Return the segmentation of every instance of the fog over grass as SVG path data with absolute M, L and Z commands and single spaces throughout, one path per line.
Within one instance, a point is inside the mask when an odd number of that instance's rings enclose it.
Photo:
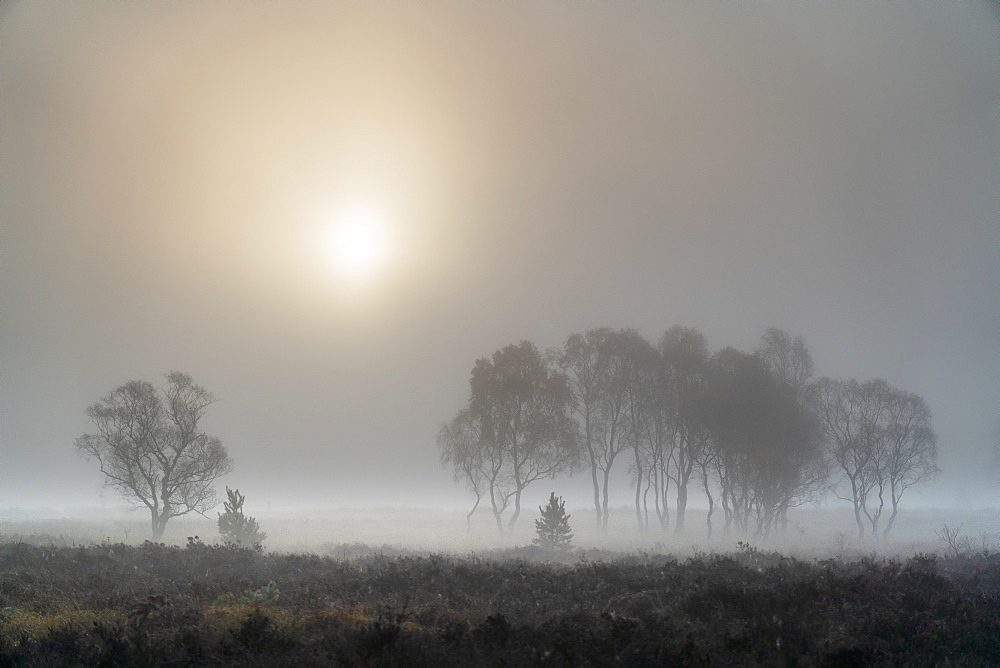
M 748 538 L 734 533 L 725 537 L 717 521 L 713 538 L 706 537 L 704 511 L 696 509 L 688 515 L 689 531 L 682 537 L 653 528 L 642 534 L 635 529 L 633 509 L 621 507 L 613 509 L 610 530 L 605 534 L 594 529 L 594 510 L 584 508 L 570 509 L 573 548 L 563 553 L 540 553 L 541 558 L 573 562 L 585 554 L 592 559 L 614 559 L 625 553 L 672 555 L 682 558 L 703 554 L 741 552 L 740 542 L 759 549 L 807 559 L 836 557 L 850 559 L 866 556 L 907 557 L 917 553 L 951 554 L 952 550 L 941 535 L 945 527 L 959 531 L 969 550 L 1000 550 L 1000 538 L 995 511 L 913 510 L 899 519 L 891 537 L 876 543 L 858 540 L 849 509 L 798 509 L 789 514 L 789 531 L 773 539 Z M 309 553 L 338 558 L 353 558 L 375 554 L 445 553 L 461 557 L 472 555 L 501 558 L 514 554 L 523 555 L 535 536 L 533 520 L 539 516 L 536 507 L 511 534 L 499 535 L 491 518 L 481 514 L 467 531 L 463 512 L 439 510 L 375 508 L 261 513 L 256 516 L 267 536 L 264 547 L 267 552 Z M 22 542 L 45 546 L 64 546 L 115 543 L 140 544 L 149 539 L 148 521 L 136 513 L 88 511 L 73 514 L 22 512 L 0 521 L 0 540 Z M 223 543 L 214 521 L 201 518 L 180 518 L 170 522 L 162 540 L 171 545 L 187 545 L 189 537 L 197 536 L 209 546 Z
M 819 377 L 884 379 L 927 400 L 937 436 L 940 477 L 906 493 L 893 542 L 928 546 L 943 522 L 986 530 L 977 509 L 1000 507 L 996 448 L 1000 381 L 1000 202 L 996 186 L 1000 171 L 1000 35 L 994 2 L 959 3 L 546 4 L 278 3 L 4 3 L 0 17 L 0 533 L 144 540 L 147 517 L 94 521 L 73 509 L 98 507 L 116 514 L 124 502 L 75 451 L 74 439 L 94 429 L 85 409 L 128 380 L 160 382 L 169 370 L 184 371 L 217 397 L 202 426 L 226 446 L 235 466 L 215 486 L 240 488 L 276 550 L 355 542 L 462 551 L 528 543 L 537 507 L 554 491 L 568 502 L 580 544 L 654 547 L 658 530 L 640 538 L 624 508 L 633 496 L 624 460 L 613 471 L 609 496 L 615 515 L 609 538 L 594 536 L 589 473 L 532 483 L 514 536 L 498 537 L 484 507 L 467 535 L 464 517 L 473 499 L 439 462 L 438 429 L 467 403 L 475 361 L 525 339 L 546 352 L 591 327 L 634 328 L 654 343 L 671 326 L 698 327 L 714 352 L 729 346 L 750 352 L 769 326 L 805 337 Z M 321 246 L 342 212 L 360 204 L 377 211 L 387 242 L 380 268 L 362 281 L 346 278 Z M 852 532 L 849 505 L 826 493 L 820 510 L 793 513 L 811 546 L 833 546 L 838 531 Z M 212 522 L 182 518 L 168 524 L 169 541 L 214 533 Z M 694 491 L 685 550 L 701 542 L 703 501 Z M 18 509 L 41 510 L 68 523 L 21 522 Z

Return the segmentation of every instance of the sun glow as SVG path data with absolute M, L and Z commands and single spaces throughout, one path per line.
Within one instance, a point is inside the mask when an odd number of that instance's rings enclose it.
M 369 206 L 356 205 L 345 209 L 337 216 L 329 232 L 325 250 L 330 261 L 345 275 L 353 279 L 360 279 L 372 276 L 386 262 L 387 246 L 385 235 L 385 224 L 380 212 Z

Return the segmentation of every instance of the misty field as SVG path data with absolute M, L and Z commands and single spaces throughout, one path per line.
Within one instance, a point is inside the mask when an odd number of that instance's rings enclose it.
M 254 510 L 253 514 L 267 534 L 266 549 L 275 551 L 316 553 L 323 556 L 346 557 L 361 551 L 469 554 L 530 544 L 535 534 L 533 524 L 538 508 L 528 507 L 512 533 L 499 534 L 489 512 L 477 512 L 467 530 L 465 512 L 435 509 L 355 508 L 270 512 Z M 948 550 L 936 534 L 945 526 L 961 529 L 961 536 L 981 546 L 985 537 L 987 548 L 1000 547 L 1000 524 L 996 510 L 914 509 L 901 513 L 891 539 L 872 546 L 867 539 L 859 541 L 850 508 L 805 508 L 791 510 L 786 530 L 769 540 L 749 539 L 761 548 L 803 558 L 866 556 L 874 550 L 882 556 L 907 557 L 915 553 Z M 717 512 L 711 538 L 707 534 L 704 509 L 689 509 L 687 531 L 679 538 L 671 529 L 663 532 L 652 519 L 647 531 L 638 532 L 633 508 L 612 508 L 607 532 L 596 530 L 593 508 L 573 508 L 570 514 L 575 546 L 586 549 L 664 553 L 680 556 L 734 550 L 742 537 L 737 533 L 727 536 Z M 138 545 L 150 538 L 149 519 L 141 512 L 102 510 L 45 513 L 7 509 L 0 516 L 0 538 L 49 546 L 75 546 L 106 542 Z M 162 542 L 184 546 L 188 537 L 199 536 L 205 544 L 222 543 L 215 518 L 188 516 L 173 519 L 167 526 Z
M 643 539 L 623 528 L 603 544 L 577 521 L 580 547 L 557 553 L 526 545 L 522 535 L 490 538 L 485 526 L 455 529 L 456 513 L 345 511 L 332 516 L 271 517 L 264 526 L 282 547 L 258 550 L 225 547 L 191 535 L 171 544 L 144 543 L 141 530 L 120 519 L 5 521 L 0 528 L 0 665 L 440 665 L 445 662 L 461 665 L 719 665 L 1000 664 L 1000 552 L 978 542 L 990 537 L 969 528 L 992 521 L 989 513 L 965 513 L 962 534 L 970 539 L 951 548 L 932 531 L 930 521 L 957 519 L 928 511 L 909 515 L 895 544 L 862 550 L 840 531 L 844 516 L 832 511 L 804 511 L 793 517 L 786 545 L 755 545 L 727 538 L 683 544 L 653 530 Z M 178 523 L 174 529 L 200 529 L 211 537 L 210 523 Z M 113 527 L 119 531 L 88 542 L 78 536 Z M 47 530 L 76 531 L 76 539 Z

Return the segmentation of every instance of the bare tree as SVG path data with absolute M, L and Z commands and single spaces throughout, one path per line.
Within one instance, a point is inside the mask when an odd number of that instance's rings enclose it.
M 472 415 L 479 423 L 480 440 L 484 447 L 496 453 L 493 460 L 501 463 L 497 476 L 506 476 L 512 488 L 514 509 L 507 530 L 512 530 L 520 514 L 522 493 L 532 482 L 549 477 L 574 465 L 578 456 L 575 427 L 569 413 L 572 398 L 566 377 L 562 373 L 550 369 L 536 347 L 528 341 L 515 345 L 509 345 L 496 352 L 491 359 L 483 358 L 476 362 L 470 379 L 471 391 L 469 409 Z
M 666 530 L 670 520 L 669 501 L 670 483 L 675 464 L 675 397 L 669 371 L 659 358 L 650 378 L 650 404 L 647 417 L 647 441 L 643 456 L 646 481 L 643 496 L 644 511 L 648 519 L 647 496 L 652 492 L 655 510 L 661 530 Z
M 766 330 L 754 353 L 764 364 L 773 379 L 793 393 L 795 400 L 803 410 L 812 413 L 814 397 L 810 383 L 812 379 L 814 368 L 812 357 L 805 340 L 802 336 L 793 337 L 783 330 L 773 327 Z M 797 503 L 817 498 L 824 489 L 829 475 L 829 463 L 818 448 L 817 434 L 813 430 L 804 433 L 809 441 L 788 452 L 792 459 L 785 463 L 786 478 L 782 486 L 785 493 L 778 514 L 782 531 L 787 527 L 787 510 Z
M 630 466 L 635 486 L 634 504 L 638 528 L 642 531 L 648 529 L 648 509 L 644 513 L 643 485 L 648 491 L 651 478 L 647 466 L 652 465 L 656 452 L 653 446 L 655 442 L 653 437 L 656 426 L 655 411 L 660 408 L 656 393 L 660 358 L 657 350 L 637 330 L 627 329 L 619 332 L 618 338 L 623 371 L 625 404 L 624 443 L 632 450 L 633 458 Z
M 715 464 L 714 459 L 715 454 L 713 448 L 706 448 L 703 452 L 697 463 L 700 471 L 703 488 L 708 504 L 706 519 L 706 526 L 707 538 L 710 540 L 713 534 L 713 526 L 712 519 L 715 509 L 715 499 L 710 482 L 710 470 L 714 469 Z
M 629 367 L 623 342 L 627 337 L 626 330 L 615 331 L 609 328 L 595 328 L 569 337 L 563 350 L 556 355 L 557 362 L 567 376 L 573 400 L 573 409 L 581 423 L 578 430 L 585 455 L 591 471 L 598 528 L 607 529 L 609 514 L 608 503 L 611 472 L 617 458 L 628 446 L 626 430 Z
M 702 399 L 709 356 L 706 339 L 698 329 L 675 326 L 666 331 L 660 341 L 659 348 L 666 375 L 666 392 L 661 401 L 669 416 L 668 422 L 672 447 L 675 457 L 674 478 L 677 490 L 675 532 L 681 534 L 684 529 L 689 484 L 697 464 L 701 460 L 708 441 L 708 433 L 700 406 Z M 663 458 L 663 464 L 669 464 L 670 458 Z
M 169 519 L 193 512 L 203 515 L 220 502 L 213 486 L 216 479 L 232 470 L 232 462 L 220 439 L 201 432 L 200 423 L 208 408 L 215 400 L 213 395 L 192 381 L 188 374 L 172 372 L 166 375 L 168 385 L 160 394 L 149 381 L 129 381 L 87 408 L 86 413 L 96 427 L 97 433 L 83 435 L 76 439 L 77 451 L 86 458 L 96 460 L 105 476 L 107 485 L 150 511 L 153 540 L 160 540 Z
M 441 461 L 444 466 L 452 465 L 455 481 L 465 480 L 468 490 L 475 496 L 475 503 L 467 516 L 467 528 L 471 530 L 471 519 L 485 495 L 489 495 L 493 513 L 499 529 L 502 530 L 502 514 L 509 504 L 512 489 L 504 473 L 504 452 L 493 444 L 484 442 L 480 436 L 480 424 L 466 407 L 460 411 L 449 423 L 442 425 L 438 438 L 438 444 L 442 448 Z
M 900 500 L 905 491 L 918 484 L 936 476 L 940 472 L 937 463 L 936 437 L 931 425 L 931 412 L 924 399 L 916 394 L 894 388 L 891 394 L 881 441 L 880 489 L 888 489 L 892 511 L 881 536 L 888 537 L 898 513 Z
M 883 537 L 888 536 L 898 513 L 900 500 L 905 491 L 937 474 L 936 454 L 936 438 L 930 423 L 931 415 L 925 401 L 919 396 L 893 387 L 881 379 L 866 382 L 833 380 L 825 378 L 816 383 L 817 405 L 830 458 L 850 483 L 852 501 L 860 539 L 864 538 L 866 531 L 862 517 L 867 519 L 873 539 L 879 537 L 879 525 L 888 501 L 892 512 L 882 532 Z
M 813 375 L 814 369 L 812 357 L 804 339 L 801 335 L 793 338 L 783 330 L 773 327 L 766 330 L 759 343 L 755 353 L 764 363 L 773 377 L 780 382 L 793 388 L 797 394 L 802 393 L 807 387 Z
M 601 438 L 598 412 L 602 393 L 602 381 L 606 372 L 607 358 L 602 344 L 610 329 L 589 329 L 585 334 L 573 334 L 569 336 L 562 350 L 552 352 L 552 357 L 566 375 L 572 398 L 572 410 L 578 421 L 579 439 L 590 469 L 593 489 L 596 523 L 598 530 L 602 527 L 601 481 L 599 477 L 602 466 Z
M 829 456 L 834 465 L 848 481 L 851 489 L 851 498 L 839 497 L 852 502 L 859 539 L 864 539 L 865 529 L 863 518 L 869 494 L 875 483 L 872 475 L 873 461 L 877 451 L 878 426 L 885 403 L 883 398 L 889 391 L 888 384 L 883 381 L 872 381 L 862 384 L 855 380 L 846 381 L 823 378 L 814 385 L 818 410 Z

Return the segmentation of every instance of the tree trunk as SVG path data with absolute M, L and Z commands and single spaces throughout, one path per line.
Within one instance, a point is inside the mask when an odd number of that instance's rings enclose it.
M 519 487 L 515 494 L 515 508 L 508 525 L 508 530 L 512 533 L 516 522 L 519 516 L 521 508 L 521 495 L 522 491 Z
M 653 486 L 653 481 L 646 479 L 646 489 L 643 490 L 642 495 L 642 520 L 643 524 L 646 528 L 644 530 L 649 532 L 649 488 Z
M 476 500 L 474 505 L 470 511 L 467 515 L 467 531 L 471 532 L 471 519 L 481 501 L 481 495 L 477 495 Z
M 887 538 L 892 528 L 893 524 L 898 512 L 898 501 L 893 500 L 892 507 L 892 512 L 882 533 L 883 539 Z
M 643 519 L 641 509 L 641 495 L 643 476 L 643 469 L 641 465 L 640 451 L 636 448 L 634 452 L 635 456 L 636 472 L 636 482 L 635 505 L 635 509 L 638 527 L 640 532 L 644 531 Z
M 641 483 L 637 479 L 635 498 L 635 508 L 638 527 L 640 531 L 644 531 L 644 527 L 641 504 L 641 493 L 642 487 Z
M 152 516 L 151 520 L 152 536 L 154 542 L 158 542 L 162 538 L 168 518 L 165 514 L 161 515 L 155 511 L 151 511 Z
M 663 489 L 660 495 L 660 501 L 662 502 L 663 512 L 661 520 L 661 527 L 664 532 L 668 529 L 670 516 L 669 513 L 668 494 L 669 488 L 669 477 L 665 469 L 662 473 L 662 479 Z
M 852 498 L 856 522 L 858 529 L 858 533 L 859 541 L 864 541 L 865 535 L 865 531 L 864 524 L 862 519 L 861 504 L 858 497 L 857 485 L 855 480 L 851 479 L 852 493 Z
M 675 525 L 675 534 L 682 534 L 684 530 L 685 517 L 687 498 L 687 484 L 685 480 L 684 484 L 678 483 L 677 492 L 677 507 Z
M 721 502 L 724 513 L 724 520 L 723 535 L 727 537 L 730 535 L 734 510 L 730 506 L 730 494 L 724 487 L 721 496 Z
M 707 514 L 706 518 L 707 532 L 707 539 L 711 540 L 713 532 L 712 516 L 714 511 L 714 501 L 713 497 L 709 494 L 708 501 L 709 505 Z
M 707 473 L 702 469 L 704 491 L 705 491 L 709 506 L 706 519 L 707 529 L 707 537 L 710 541 L 712 537 L 713 528 L 712 521 L 712 515 L 714 511 L 714 498 L 710 490 Z
M 593 448 L 593 441 L 589 410 L 585 414 L 585 435 L 587 452 L 589 456 L 594 493 L 595 517 L 596 530 L 600 531 L 602 523 L 601 518 L 600 485 L 598 475 L 598 469 L 597 460 Z
M 602 510 L 602 530 L 607 533 L 608 527 L 609 514 L 608 505 L 608 495 L 609 473 L 609 468 L 606 468 L 603 473 L 603 487 Z
M 490 488 L 490 492 L 492 511 L 494 515 L 498 531 L 501 534 L 505 533 L 502 521 L 502 509 L 498 509 L 496 497 L 496 492 L 494 483 L 491 479 Z
M 504 526 L 502 520 L 502 514 L 494 507 L 493 512 L 499 534 L 504 534 Z
M 598 477 L 598 469 L 595 461 L 592 458 L 591 463 L 592 480 L 594 489 L 594 499 L 596 515 L 595 519 L 596 523 L 596 529 L 600 531 L 602 524 L 602 509 L 600 495 L 600 485 Z

